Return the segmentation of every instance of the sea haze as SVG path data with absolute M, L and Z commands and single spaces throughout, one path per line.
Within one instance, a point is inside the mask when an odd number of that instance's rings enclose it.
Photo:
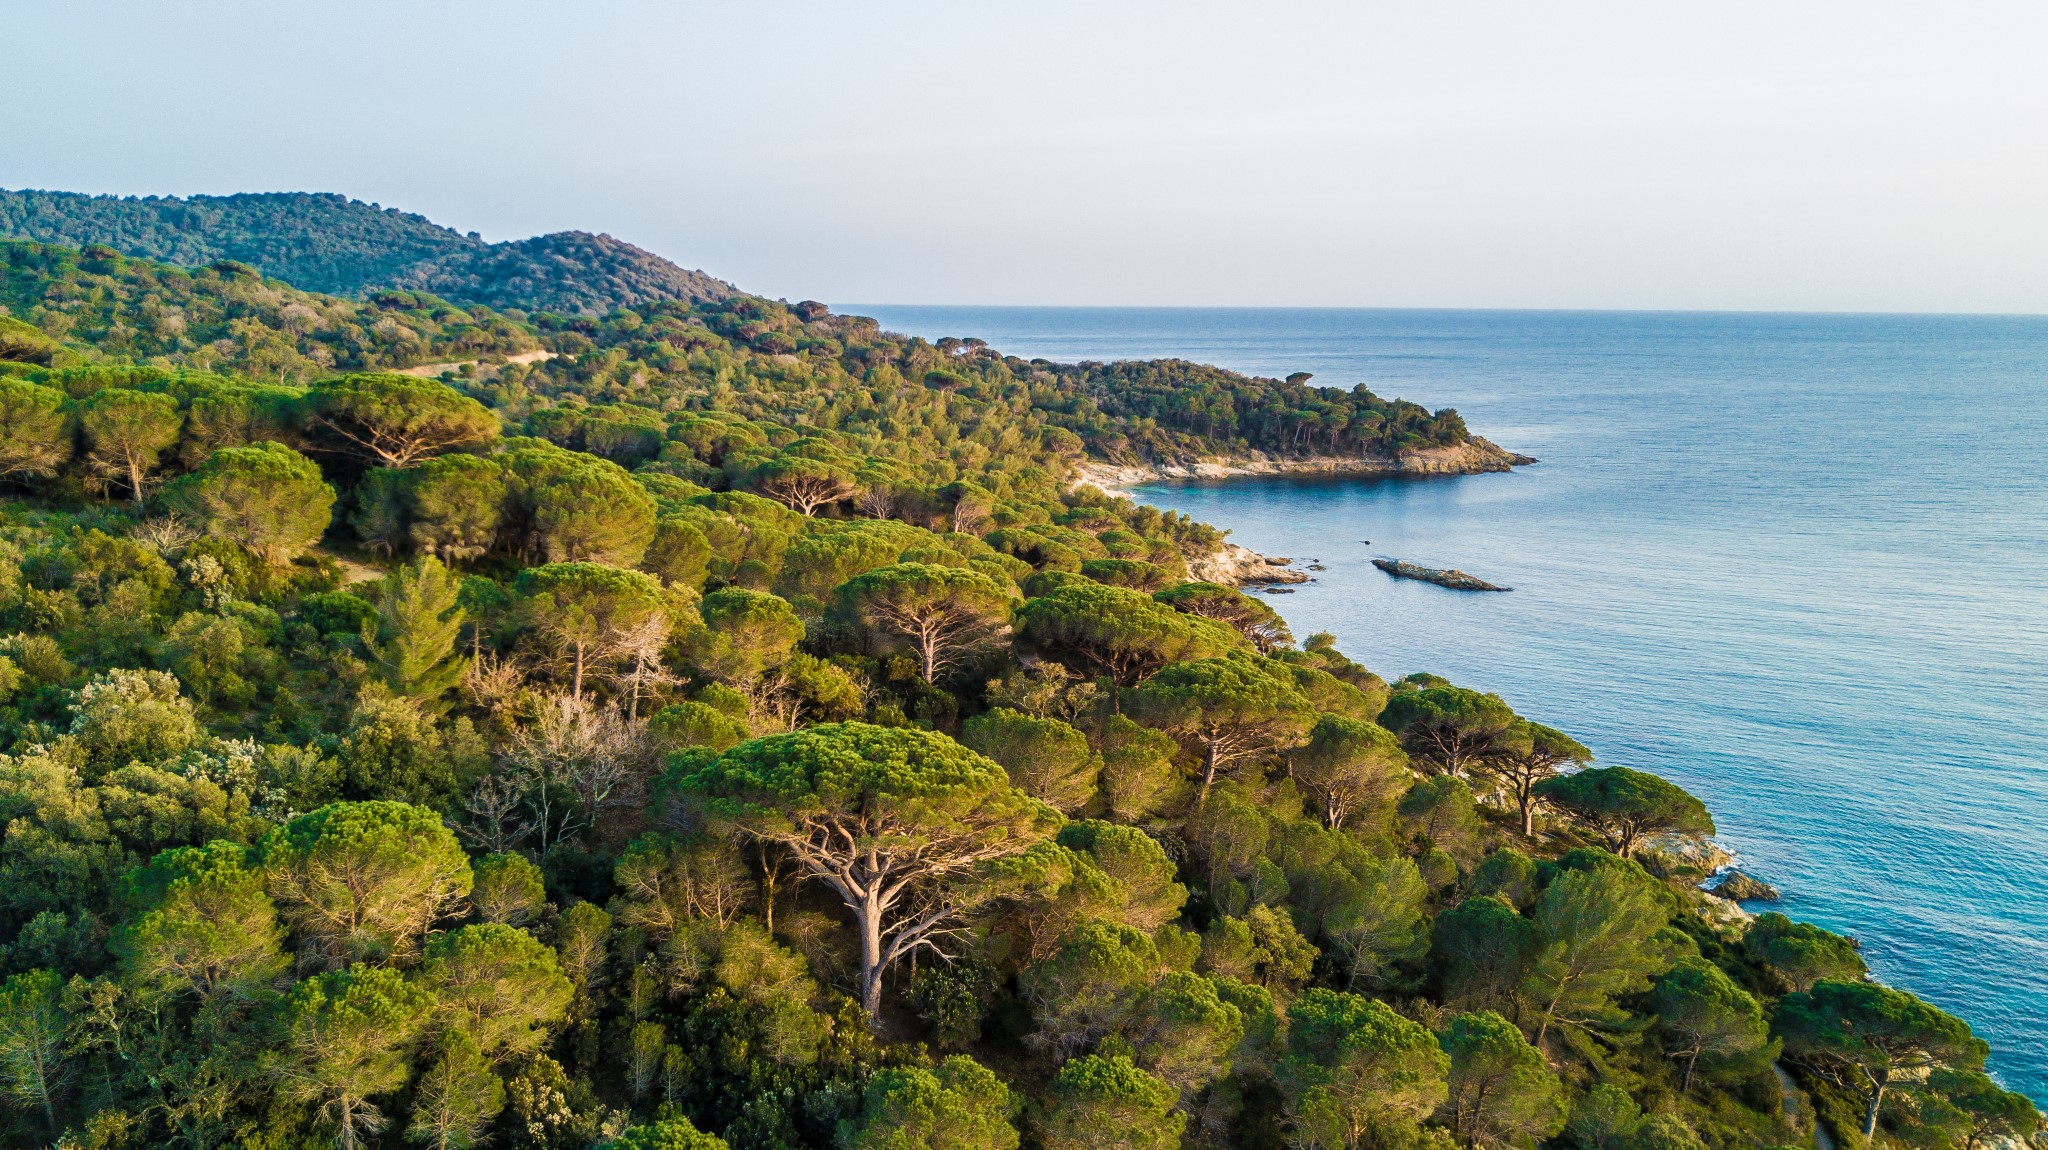
M 1326 565 L 1312 584 L 1271 599 L 1299 636 L 1323 629 L 1388 679 L 1423 669 L 1502 695 L 1526 715 L 1576 734 L 1603 762 L 1656 770 L 1702 795 L 1748 869 L 1785 892 L 1778 910 L 1860 938 L 1875 973 L 1961 1015 L 1994 1044 L 1992 1067 L 2008 1085 L 2048 1102 L 2048 589 L 2048 317 L 1213 309 L 1076 309 L 847 306 L 906 333 L 983 337 L 1008 354 L 1068 361 L 1176 356 L 1272 377 L 1311 370 L 1317 382 L 1458 408 L 1475 432 L 1543 461 L 1516 474 L 1405 481 L 1247 481 L 1143 486 L 1133 496 L 1230 529 L 1238 543 Z M 1383 555 L 1463 569 L 1515 591 L 1476 595 L 1390 579 L 1367 562 Z

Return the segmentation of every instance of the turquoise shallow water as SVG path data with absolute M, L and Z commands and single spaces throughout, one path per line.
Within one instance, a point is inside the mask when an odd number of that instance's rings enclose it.
M 1965 1017 L 1994 1044 L 1993 1068 L 2010 1085 L 2048 1102 L 2048 505 L 2048 318 L 1308 310 L 857 307 L 896 331 L 982 337 L 1007 353 L 1064 360 L 1178 356 L 1271 376 L 1311 370 L 1320 384 L 1354 385 L 1462 412 L 1476 432 L 1543 462 L 1514 474 L 1410 481 L 1252 481 L 1143 487 L 1136 496 L 1231 529 L 1239 543 L 1326 564 L 1315 583 L 1273 600 L 1299 635 L 1325 629 L 1387 678 L 1422 669 L 1501 694 L 1526 714 L 1575 733 L 1604 761 L 1660 771 L 1706 798 L 1726 844 L 1784 894 L 1783 911 L 1859 937 L 1875 971 Z M 1376 555 L 1460 568 L 1516 589 L 1507 595 L 1463 594 L 1386 577 L 1366 562 Z

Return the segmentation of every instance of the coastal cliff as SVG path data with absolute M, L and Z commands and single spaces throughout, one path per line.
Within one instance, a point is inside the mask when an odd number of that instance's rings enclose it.
M 1535 458 L 1510 452 L 1483 438 L 1475 436 L 1460 444 L 1402 452 L 1396 455 L 1315 456 L 1302 458 L 1275 457 L 1256 453 L 1240 458 L 1197 460 L 1185 463 L 1121 464 L 1091 459 L 1077 466 L 1075 485 L 1089 484 L 1108 490 L 1161 480 L 1182 479 L 1219 479 L 1262 476 L 1370 477 L 1452 475 L 1504 472 L 1538 462 Z

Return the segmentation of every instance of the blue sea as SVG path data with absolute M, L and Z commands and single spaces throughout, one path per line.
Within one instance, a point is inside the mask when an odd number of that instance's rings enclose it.
M 1779 910 L 1858 937 L 1876 974 L 1964 1017 L 1994 1044 L 1993 1069 L 2007 1084 L 2048 1103 L 2048 317 L 1347 310 L 965 308 L 856 306 L 896 331 L 986 338 L 1005 353 L 1062 360 L 1181 357 L 1274 377 L 1306 369 L 1319 385 L 1353 386 L 1461 412 L 1476 432 L 1542 463 L 1511 474 L 1416 480 L 1258 481 L 1144 486 L 1133 495 L 1229 529 L 1243 545 L 1325 565 L 1312 584 L 1271 599 L 1299 636 L 1325 629 L 1386 678 L 1423 670 L 1502 695 L 1526 715 L 1576 734 L 1602 761 L 1658 771 L 1703 796 L 1744 867 L 1785 892 Z M 1378 555 L 1464 569 L 1514 592 L 1474 595 L 1388 578 L 1367 563 Z

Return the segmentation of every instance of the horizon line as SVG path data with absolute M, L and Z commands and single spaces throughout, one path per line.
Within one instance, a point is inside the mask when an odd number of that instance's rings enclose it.
M 1525 306 L 1283 304 L 1069 304 L 860 302 L 827 304 L 837 314 L 856 314 L 859 308 L 911 308 L 992 311 L 1210 311 L 1214 312 L 1283 311 L 1440 313 L 1444 312 L 1557 315 L 1679 315 L 1722 316 L 2048 319 L 2048 311 L 2001 311 L 1793 308 L 1633 307 L 1549 307 Z

